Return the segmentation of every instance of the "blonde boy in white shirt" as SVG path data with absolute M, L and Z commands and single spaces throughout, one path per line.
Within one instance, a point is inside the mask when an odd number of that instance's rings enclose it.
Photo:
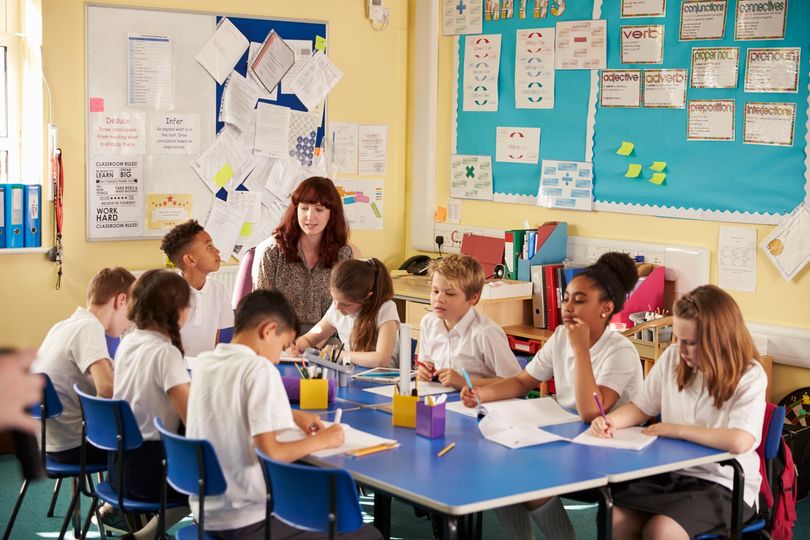
M 484 386 L 521 372 L 520 366 L 510 349 L 503 329 L 489 318 L 473 308 L 480 298 L 485 279 L 483 270 L 478 262 L 466 255 L 451 255 L 430 263 L 432 312 L 423 317 L 420 324 L 419 349 L 420 365 L 417 372 L 418 379 L 426 381 L 436 378 L 444 385 L 460 390 L 466 383 L 460 372 L 463 368 L 468 372 L 475 386 Z
M 219 250 L 214 245 L 210 236 L 196 220 L 190 220 L 173 228 L 163 239 L 161 248 L 174 265 L 181 269 L 183 277 L 190 286 L 192 294 L 192 309 L 187 323 L 181 332 L 185 357 L 195 357 L 205 351 L 211 351 L 219 341 L 220 332 L 224 329 L 233 327 L 234 317 L 227 288 L 223 283 L 209 278 L 207 275 L 220 269 L 221 261 Z

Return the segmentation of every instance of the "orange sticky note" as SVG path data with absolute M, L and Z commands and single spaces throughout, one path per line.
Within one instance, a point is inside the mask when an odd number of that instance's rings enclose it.
M 447 208 L 443 207 L 437 207 L 437 209 L 435 213 L 435 217 L 436 221 L 441 222 L 445 222 L 445 221 L 447 217 Z

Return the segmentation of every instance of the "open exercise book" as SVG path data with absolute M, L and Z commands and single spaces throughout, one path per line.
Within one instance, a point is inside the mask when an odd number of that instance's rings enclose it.
M 511 421 L 500 412 L 488 412 L 478 424 L 479 430 L 484 437 L 491 441 L 513 449 L 537 445 L 560 440 L 567 440 L 566 438 L 550 433 L 534 426 L 514 426 Z
M 396 443 L 396 440 L 384 438 L 353 428 L 349 424 L 342 423 L 344 434 L 344 444 L 337 448 L 325 449 L 310 454 L 317 457 L 327 457 L 354 451 L 382 444 L 389 444 Z M 292 442 L 303 439 L 306 435 L 299 428 L 285 430 L 277 436 L 277 440 L 281 442 Z M 332 422 L 323 422 L 325 427 L 331 426 Z
M 612 438 L 601 438 L 596 436 L 591 433 L 590 429 L 582 433 L 573 439 L 572 442 L 580 444 L 621 449 L 634 450 L 638 451 L 644 448 L 656 440 L 658 436 L 642 434 L 643 427 L 631 427 L 617 430 Z

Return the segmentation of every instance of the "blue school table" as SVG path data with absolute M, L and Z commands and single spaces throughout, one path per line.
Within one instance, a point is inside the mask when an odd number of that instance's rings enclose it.
M 396 449 L 358 458 L 351 458 L 341 455 L 324 458 L 308 457 L 306 461 L 319 466 L 343 468 L 358 482 L 375 489 L 375 525 L 386 538 L 390 538 L 390 503 L 393 496 L 444 515 L 446 520 L 446 539 L 481 537 L 481 512 L 534 499 L 591 490 L 596 494 L 599 504 L 597 520 L 598 536 L 601 540 L 611 540 L 612 500 L 609 485 L 703 464 L 719 462 L 732 466 L 735 472 L 733 522 L 739 524 L 733 531 L 741 531 L 743 474 L 732 454 L 685 441 L 661 438 L 641 451 L 622 450 L 579 445 L 564 441 L 513 450 L 484 439 L 478 431 L 476 418 L 447 411 L 445 436 L 429 439 L 416 435 L 415 429 L 393 427 L 391 415 L 377 408 L 391 400 L 363 390 L 376 384 L 352 381 L 348 387 L 338 389 L 337 400 L 328 410 L 344 407 L 343 422 L 374 435 L 397 440 L 401 445 Z M 582 421 L 543 428 L 572 439 L 588 427 Z M 435 455 L 450 442 L 456 442 L 455 448 L 439 459 Z M 280 365 L 283 375 L 296 372 L 292 366 Z M 450 394 L 450 400 L 458 400 L 458 394 Z

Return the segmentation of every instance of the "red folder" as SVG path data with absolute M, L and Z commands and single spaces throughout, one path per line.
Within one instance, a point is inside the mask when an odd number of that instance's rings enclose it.
M 460 250 L 462 254 L 469 255 L 478 261 L 481 265 L 484 271 L 486 277 L 491 277 L 494 273 L 494 267 L 503 263 L 504 251 L 504 239 L 500 237 L 492 237 L 467 233 L 463 236 Z

